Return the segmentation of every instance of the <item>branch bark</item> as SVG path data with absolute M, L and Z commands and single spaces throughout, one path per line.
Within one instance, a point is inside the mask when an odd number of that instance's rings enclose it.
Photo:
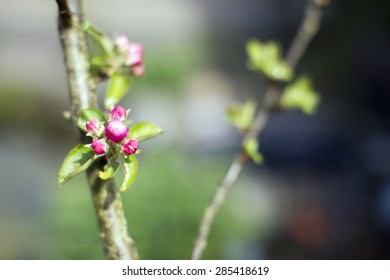
M 194 260 L 200 259 L 207 245 L 207 240 L 214 220 L 217 212 L 229 193 L 237 179 L 248 158 L 242 149 L 234 159 L 221 183 L 217 188 L 208 206 L 205 210 L 198 230 L 198 234 L 190 258 Z M 306 13 L 295 37 L 285 57 L 285 61 L 293 70 L 302 57 L 312 39 L 318 31 L 320 22 L 324 8 L 329 5 L 330 0 L 311 0 L 306 9 Z M 278 102 L 282 89 L 278 84 L 272 81 L 268 81 L 268 85 L 258 112 L 252 125 L 245 135 L 243 141 L 253 138 L 257 138 L 263 129 L 269 118 L 272 109 Z
M 67 70 L 70 99 L 71 100 L 72 114 L 71 118 L 77 129 L 76 123 L 82 110 L 89 108 L 97 108 L 96 93 L 96 86 L 90 74 L 89 67 L 90 69 L 86 38 L 82 28 L 83 19 L 82 0 L 56 0 L 58 6 L 59 22 L 59 33 L 64 54 L 64 58 Z M 127 223 L 124 214 L 120 197 L 113 180 L 101 180 L 97 175 L 107 161 L 103 158 L 94 163 L 87 171 L 87 175 L 91 190 L 92 197 L 99 225 L 99 235 L 103 244 L 105 254 L 108 259 L 138 259 L 138 254 L 133 240 L 128 236 L 127 229 Z M 81 142 L 86 143 L 89 141 L 83 132 L 79 130 Z

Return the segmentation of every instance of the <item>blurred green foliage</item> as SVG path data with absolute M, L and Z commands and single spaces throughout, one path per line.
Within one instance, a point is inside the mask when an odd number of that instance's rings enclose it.
M 302 76 L 293 83 L 286 87 L 280 101 L 282 107 L 288 109 L 299 109 L 303 112 L 307 114 L 314 114 L 320 101 L 320 98 L 317 92 L 313 89 L 311 80 L 306 76 Z
M 260 164 L 263 163 L 264 159 L 262 155 L 259 152 L 259 143 L 258 139 L 254 138 L 249 138 L 251 139 L 246 139 L 243 143 L 243 148 L 247 156 L 251 158 L 256 164 Z
M 249 60 L 249 67 L 254 70 L 258 71 L 262 73 L 268 78 L 272 80 L 283 81 L 289 81 L 293 76 L 293 72 L 287 63 L 285 63 L 281 55 L 280 47 L 277 43 L 272 41 L 264 43 L 257 40 L 253 39 L 247 42 L 247 53 Z
M 109 85 L 108 88 L 104 102 L 105 108 L 108 110 L 115 106 L 125 95 L 131 86 L 132 82 L 132 80 L 130 76 L 118 74 L 119 73 L 114 73 L 111 77 L 109 81 Z
M 239 129 L 244 130 L 248 129 L 252 125 L 256 109 L 256 103 L 252 100 L 248 100 L 244 103 L 236 103 L 230 104 L 226 110 L 226 116 L 229 122 Z

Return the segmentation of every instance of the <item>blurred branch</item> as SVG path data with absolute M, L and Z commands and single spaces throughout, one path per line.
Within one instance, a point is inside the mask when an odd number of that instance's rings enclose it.
M 81 0 L 56 0 L 59 12 L 59 33 L 64 53 L 64 57 L 67 70 L 70 98 L 72 106 L 71 118 L 77 128 L 76 123 L 82 110 L 84 109 L 97 107 L 95 84 L 90 76 L 88 55 L 86 38 L 81 25 L 83 21 L 83 16 Z M 88 169 L 87 174 L 98 221 L 100 234 L 99 235 L 102 241 L 107 258 L 112 259 L 137 259 L 138 255 L 133 240 L 128 236 L 127 229 L 127 223 L 124 214 L 121 201 L 113 180 L 101 180 L 98 176 L 99 172 L 105 164 L 105 159 L 96 162 Z M 80 131 L 81 142 L 87 143 L 89 139 L 86 139 L 85 134 Z
M 294 69 L 296 65 L 303 55 L 308 45 L 317 32 L 319 28 L 320 22 L 322 18 L 322 14 L 323 8 L 329 5 L 330 0 L 312 0 L 308 6 L 306 14 L 296 35 L 287 54 L 286 53 L 285 61 Z
M 205 209 L 201 223 L 198 230 L 198 234 L 191 255 L 192 260 L 200 259 L 207 245 L 207 241 L 216 213 L 225 200 L 237 179 L 243 167 L 249 159 L 245 153 L 242 149 L 236 156 L 221 183 L 217 188 L 207 208 Z M 329 5 L 330 0 L 310 0 L 305 15 L 296 35 L 285 57 L 285 61 L 293 70 L 302 57 L 312 39 L 318 31 L 320 22 L 324 8 Z M 243 141 L 258 137 L 268 120 L 272 109 L 277 105 L 282 88 L 276 82 L 272 81 L 268 81 L 268 85 L 258 112 L 252 125 L 245 135 Z

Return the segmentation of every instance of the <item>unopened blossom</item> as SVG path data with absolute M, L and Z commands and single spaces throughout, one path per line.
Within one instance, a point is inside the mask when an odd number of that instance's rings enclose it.
M 126 119 L 126 110 L 122 107 L 118 105 L 111 110 L 110 117 L 111 120 L 116 119 L 122 121 Z
M 105 130 L 105 135 L 107 139 L 114 143 L 119 143 L 125 139 L 127 135 L 129 130 L 127 126 L 121 121 L 117 119 L 113 119 L 107 123 Z
M 133 76 L 138 77 L 140 77 L 144 75 L 145 73 L 145 68 L 143 64 L 135 66 L 132 68 L 132 72 Z
M 102 155 L 106 153 L 108 151 L 109 147 L 105 140 L 103 139 L 95 139 L 91 144 L 91 146 L 94 151 L 97 155 Z
M 130 43 L 127 51 L 126 60 L 126 64 L 132 67 L 139 65 L 141 65 L 143 62 L 143 58 L 144 48 L 142 44 L 136 43 Z
M 127 52 L 129 47 L 130 42 L 129 41 L 126 35 L 120 35 L 115 38 L 115 47 L 121 52 Z
M 136 152 L 138 149 L 138 142 L 135 140 L 127 140 L 122 146 L 122 150 L 124 154 L 129 155 L 136 153 Z
M 86 128 L 88 132 L 92 135 L 99 137 L 103 134 L 104 128 L 103 124 L 96 120 L 97 119 L 92 119 L 92 120 L 86 123 Z

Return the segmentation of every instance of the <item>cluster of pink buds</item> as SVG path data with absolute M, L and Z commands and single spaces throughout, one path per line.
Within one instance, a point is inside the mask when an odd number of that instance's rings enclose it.
M 103 155 L 107 153 L 109 149 L 121 145 L 121 151 L 126 155 L 130 155 L 136 153 L 138 149 L 138 143 L 136 140 L 127 138 L 129 130 L 127 126 L 123 122 L 126 118 L 127 114 L 126 110 L 122 106 L 116 105 L 111 111 L 109 120 L 106 124 L 93 119 L 85 124 L 88 131 L 88 135 L 93 137 L 93 140 L 91 144 L 91 147 L 94 151 L 96 155 Z
M 136 77 L 142 76 L 145 72 L 145 68 L 143 62 L 143 58 L 144 48 L 142 44 L 136 43 L 131 43 L 128 38 L 124 35 L 118 35 L 115 40 L 115 46 L 117 50 L 125 55 L 125 65 L 130 66 L 132 70 L 132 74 Z

